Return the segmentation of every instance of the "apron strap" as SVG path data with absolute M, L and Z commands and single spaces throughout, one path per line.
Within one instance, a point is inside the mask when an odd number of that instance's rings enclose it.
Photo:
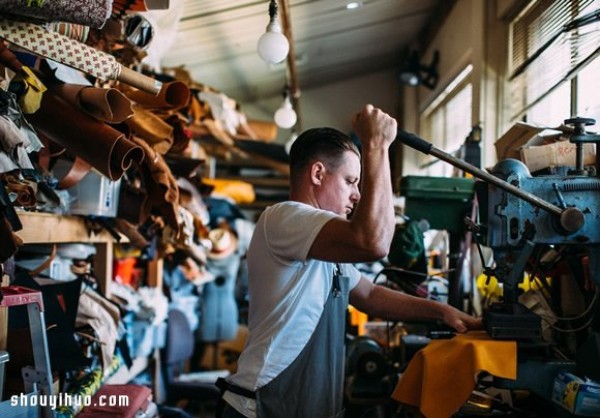
M 228 382 L 224 378 L 220 377 L 216 380 L 216 385 L 222 392 L 228 391 L 241 396 L 252 399 L 256 399 L 256 392 L 252 391 L 236 385 Z

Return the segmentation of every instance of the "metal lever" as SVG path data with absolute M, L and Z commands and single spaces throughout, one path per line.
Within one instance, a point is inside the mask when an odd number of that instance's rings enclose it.
M 580 229 L 584 223 L 584 216 L 580 209 L 572 207 L 563 209 L 544 200 L 535 195 L 516 187 L 511 184 L 443 151 L 427 141 L 411 133 L 405 131 L 399 130 L 397 138 L 404 144 L 409 146 L 423 153 L 432 155 L 439 159 L 448 163 L 466 172 L 471 174 L 475 177 L 494 185 L 514 195 L 531 204 L 559 217 L 560 224 L 568 233 L 572 233 Z

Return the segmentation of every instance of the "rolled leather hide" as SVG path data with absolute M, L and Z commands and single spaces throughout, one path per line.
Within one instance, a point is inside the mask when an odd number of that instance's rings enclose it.
M 188 105 L 190 101 L 191 93 L 190 88 L 184 83 L 180 81 L 173 81 L 171 82 L 163 83 L 159 92 L 157 95 L 150 94 L 141 90 L 133 89 L 125 90 L 124 92 L 126 96 L 141 106 L 147 109 L 167 109 L 174 110 L 182 108 Z
M 48 88 L 63 99 L 77 106 L 93 117 L 104 122 L 116 124 L 123 122 L 128 119 L 133 115 L 132 103 L 122 92 L 114 88 L 101 88 L 90 86 L 76 84 L 58 83 L 48 83 Z
M 43 96 L 40 109 L 35 113 L 28 116 L 36 129 L 49 139 L 84 160 L 101 173 L 113 181 L 118 180 L 133 163 L 141 163 L 144 158 L 144 150 L 125 137 L 123 133 L 92 117 L 48 90 Z

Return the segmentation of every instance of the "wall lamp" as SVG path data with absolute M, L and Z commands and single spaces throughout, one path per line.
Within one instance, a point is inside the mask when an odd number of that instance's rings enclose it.
M 431 89 L 434 89 L 437 84 L 439 77 L 438 66 L 439 68 L 439 50 L 434 51 L 431 63 L 429 66 L 422 65 L 419 60 L 419 55 L 417 51 L 413 50 L 410 56 L 398 74 L 398 80 L 403 84 L 414 87 L 420 85 L 422 85 Z
M 276 0 L 271 0 L 269 6 L 269 22 L 266 28 L 266 32 L 259 38 L 257 46 L 257 51 L 260 57 L 265 61 L 272 64 L 282 62 L 287 56 L 290 48 L 289 41 L 282 32 L 282 28 L 277 19 L 278 14 L 277 11 L 278 8 Z

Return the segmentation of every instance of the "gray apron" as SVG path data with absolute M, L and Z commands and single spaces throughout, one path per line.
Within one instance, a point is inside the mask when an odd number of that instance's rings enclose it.
M 256 391 L 257 413 L 258 418 L 290 418 L 294 417 L 315 418 L 343 417 L 343 399 L 346 313 L 348 304 L 349 278 L 342 275 L 338 265 L 336 265 L 332 288 L 325 305 L 323 313 L 311 338 L 299 355 L 286 369 L 270 382 Z

